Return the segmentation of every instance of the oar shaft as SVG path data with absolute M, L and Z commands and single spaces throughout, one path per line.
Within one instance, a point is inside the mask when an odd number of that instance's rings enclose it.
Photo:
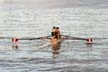
M 66 35 L 60 35 L 65 37 L 65 39 L 74 40 L 86 40 L 86 38 L 84 38 L 74 37 Z

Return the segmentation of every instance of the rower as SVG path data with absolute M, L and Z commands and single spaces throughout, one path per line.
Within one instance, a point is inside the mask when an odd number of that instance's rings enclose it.
M 60 48 L 60 42 L 58 42 L 60 31 L 59 32 L 59 27 L 53 27 L 51 34 L 53 36 L 51 38 L 52 50 L 53 53 L 57 53 L 57 52 Z

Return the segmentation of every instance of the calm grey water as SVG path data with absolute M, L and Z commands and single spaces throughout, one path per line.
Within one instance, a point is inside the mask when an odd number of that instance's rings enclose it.
M 92 8 L 85 8 L 81 7 L 71 8 L 65 8 L 59 9 L 61 8 L 45 9 L 36 9 L 38 10 L 32 9 L 28 9 L 24 7 L 15 9 L 17 7 L 11 6 L 9 7 L 0 7 L 0 37 L 16 37 L 20 38 L 25 37 L 38 37 L 43 36 L 50 35 L 51 29 L 54 26 L 59 26 L 61 31 L 61 34 L 66 35 L 68 35 L 76 37 L 87 38 L 92 37 L 93 39 L 93 44 L 86 44 L 86 41 L 78 40 L 66 40 L 62 42 L 61 47 L 59 51 L 59 54 L 52 54 L 51 46 L 46 46 L 48 45 L 48 41 L 36 40 L 30 40 L 32 41 L 26 40 L 22 40 L 16 43 L 17 44 L 12 43 L 10 39 L 0 39 L 0 71 L 5 72 L 107 72 L 108 70 L 108 31 L 108 9 L 104 9 L 100 8 L 96 9 Z

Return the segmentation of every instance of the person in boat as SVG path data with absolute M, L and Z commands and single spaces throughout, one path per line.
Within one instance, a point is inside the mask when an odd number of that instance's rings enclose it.
M 53 53 L 59 53 L 57 52 L 60 48 L 59 34 L 60 35 L 59 27 L 54 27 L 53 26 L 52 31 L 51 35 L 52 33 L 51 41 Z

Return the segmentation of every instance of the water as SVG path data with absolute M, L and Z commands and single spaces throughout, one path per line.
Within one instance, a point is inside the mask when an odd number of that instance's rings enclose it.
M 61 47 L 59 51 L 59 54 L 52 54 L 51 45 L 47 46 L 48 42 L 49 41 L 35 40 L 22 40 L 15 44 L 11 42 L 11 39 L 0 39 L 0 71 L 7 72 L 107 72 L 108 70 L 107 65 L 108 67 L 108 56 L 107 58 L 108 52 L 108 37 L 107 39 L 108 33 L 107 34 L 108 28 L 107 22 L 108 14 L 108 9 L 98 8 L 99 9 L 89 8 L 78 7 L 74 8 L 65 8 L 59 9 L 61 8 L 45 9 L 36 9 L 38 10 L 32 9 L 28 9 L 24 7 L 19 8 L 15 9 L 17 7 L 12 6 L 8 7 L 7 6 L 5 7 L 1 7 L 0 10 L 0 36 L 3 37 L 15 37 L 19 38 L 26 37 L 37 37 L 50 35 L 51 28 L 54 26 L 59 26 L 63 35 L 67 35 L 84 38 L 92 37 L 93 39 L 93 44 L 86 44 L 86 41 L 78 40 L 66 40 L 62 42 Z

